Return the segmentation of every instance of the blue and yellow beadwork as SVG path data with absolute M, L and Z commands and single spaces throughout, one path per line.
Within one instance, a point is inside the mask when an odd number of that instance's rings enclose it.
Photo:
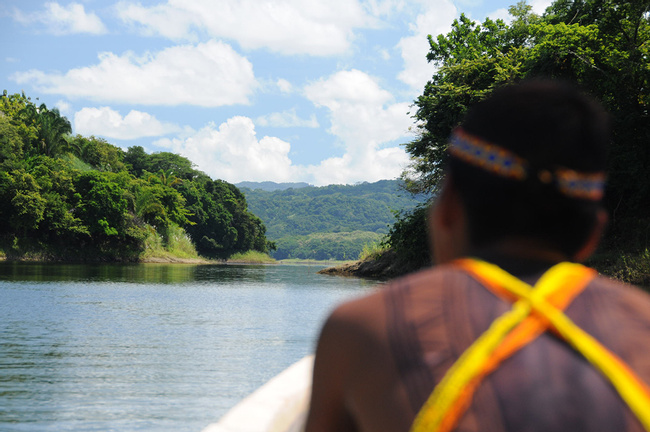
M 457 128 L 452 135 L 449 150 L 450 154 L 466 162 L 503 177 L 519 180 L 525 179 L 527 175 L 525 160 L 502 148 L 470 134 L 459 128 Z
M 468 133 L 461 128 L 456 128 L 452 134 L 448 150 L 450 155 L 467 163 L 499 176 L 520 181 L 526 179 L 530 175 L 527 161 L 508 150 Z M 537 173 L 537 178 L 544 183 L 554 183 L 559 191 L 567 197 L 597 201 L 603 198 L 606 177 L 604 173 L 583 173 L 561 167 L 557 167 L 553 171 L 545 170 Z

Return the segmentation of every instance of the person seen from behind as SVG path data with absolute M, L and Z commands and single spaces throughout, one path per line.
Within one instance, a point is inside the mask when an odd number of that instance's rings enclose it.
M 568 84 L 549 81 L 531 81 L 501 88 L 469 110 L 462 124 L 452 132 L 448 147 L 449 159 L 444 183 L 429 213 L 430 244 L 435 266 L 396 280 L 365 297 L 342 304 L 333 311 L 325 323 L 317 345 L 307 432 L 336 431 L 476 431 L 577 432 L 650 431 L 650 296 L 639 289 L 599 276 L 595 271 L 580 264 L 595 251 L 608 219 L 602 205 L 606 173 L 606 148 L 609 141 L 608 116 L 599 103 Z

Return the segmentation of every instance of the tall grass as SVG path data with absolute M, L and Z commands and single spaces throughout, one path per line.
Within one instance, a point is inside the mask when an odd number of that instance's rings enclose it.
M 257 251 L 248 251 L 246 252 L 234 254 L 226 260 L 230 262 L 253 263 L 262 263 L 266 264 L 270 263 L 274 263 L 277 261 L 275 259 L 271 258 L 268 254 Z
M 626 253 L 615 251 L 611 251 L 603 253 L 598 253 L 589 259 L 586 264 L 590 265 L 601 273 L 621 281 L 641 286 L 650 291 L 650 250 L 646 249 L 638 253 Z
M 145 249 L 141 257 L 142 259 L 159 257 L 164 258 L 174 257 L 177 258 L 199 258 L 198 254 L 191 240 L 183 228 L 176 225 L 170 225 L 164 234 L 164 239 L 153 227 L 147 226 L 147 235 L 144 242 Z
M 371 260 L 376 260 L 390 248 L 382 241 L 376 241 L 378 242 L 369 243 L 364 245 L 362 250 L 359 255 L 358 260 L 362 261 Z

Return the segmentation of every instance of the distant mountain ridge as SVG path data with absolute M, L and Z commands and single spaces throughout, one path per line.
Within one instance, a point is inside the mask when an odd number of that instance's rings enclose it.
M 269 181 L 259 182 L 244 181 L 239 183 L 235 184 L 236 187 L 241 188 L 247 188 L 253 190 L 261 190 L 271 192 L 279 190 L 294 189 L 309 187 L 314 187 L 308 183 L 302 182 L 292 182 L 278 183 Z
M 395 212 L 411 210 L 425 199 L 413 196 L 402 189 L 398 180 L 382 180 L 377 182 L 352 185 L 333 185 L 321 187 L 308 186 L 280 189 L 281 185 L 296 185 L 301 183 L 274 184 L 264 181 L 265 187 L 274 187 L 274 190 L 265 190 L 259 187 L 260 183 L 253 183 L 256 189 L 246 187 L 241 183 L 236 185 L 245 196 L 250 211 L 262 219 L 267 229 L 267 238 L 277 244 L 277 251 L 272 255 L 278 259 L 294 258 L 309 259 L 333 259 L 344 260 L 355 259 L 367 244 L 379 242 L 395 219 Z

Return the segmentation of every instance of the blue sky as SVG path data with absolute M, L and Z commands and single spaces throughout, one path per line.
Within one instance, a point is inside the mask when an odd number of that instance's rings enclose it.
M 100 137 L 124 149 L 137 144 L 149 152 L 170 151 L 184 155 L 210 176 L 232 182 L 248 181 L 307 182 L 314 185 L 343 184 L 397 178 L 409 161 L 402 145 L 413 139 L 411 105 L 434 70 L 426 61 L 428 34 L 446 33 L 461 12 L 480 22 L 487 16 L 507 19 L 507 7 L 517 0 L 142 0 L 79 0 L 75 2 L 0 0 L 0 83 L 10 93 L 24 92 L 36 102 L 57 108 L 73 123 L 73 133 Z M 541 13 L 551 0 L 530 0 L 534 12 Z

